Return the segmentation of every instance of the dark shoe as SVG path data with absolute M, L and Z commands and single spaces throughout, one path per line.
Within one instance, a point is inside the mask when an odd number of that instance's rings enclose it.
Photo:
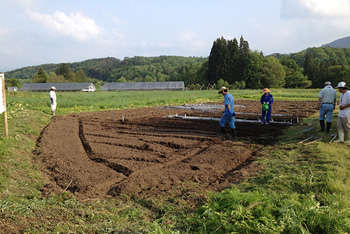
M 331 124 L 333 124 L 331 122 L 327 122 L 326 125 L 326 133 L 329 133 L 331 128 Z
M 235 127 L 233 130 L 232 128 L 232 137 L 233 139 L 237 139 L 237 132 Z
M 226 134 L 226 132 L 225 127 L 220 127 L 220 133 L 216 134 L 219 136 L 222 136 Z
M 319 120 L 320 124 L 320 128 L 322 128 L 318 131 L 320 132 L 324 132 L 325 130 L 325 124 L 324 120 Z

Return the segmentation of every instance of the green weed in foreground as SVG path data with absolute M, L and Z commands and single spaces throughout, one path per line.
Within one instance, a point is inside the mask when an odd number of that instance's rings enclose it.
M 313 194 L 301 194 L 293 193 L 283 196 L 263 191 L 240 192 L 237 188 L 232 188 L 221 193 L 212 195 L 208 203 L 198 210 L 197 214 L 193 215 L 190 232 L 211 233 L 213 232 L 226 233 L 236 232 L 239 233 L 331 233 L 334 231 L 338 231 L 346 232 L 350 227 L 347 218 L 348 213 L 343 210 L 339 210 L 328 206 L 322 206 L 315 198 Z
M 191 228 L 189 232 L 204 233 L 229 233 L 233 232 L 239 233 L 350 233 L 350 201 L 349 197 L 350 191 L 350 145 L 340 144 L 317 143 L 307 146 L 297 144 L 298 140 L 283 139 L 291 143 L 266 148 L 263 156 L 258 161 L 267 169 L 259 176 L 252 179 L 247 183 L 242 183 L 220 193 L 212 194 L 210 198 L 197 212 L 189 214 L 188 218 L 180 224 Z M 313 127 L 317 126 L 317 121 L 314 121 Z M 287 131 L 293 131 L 293 127 Z

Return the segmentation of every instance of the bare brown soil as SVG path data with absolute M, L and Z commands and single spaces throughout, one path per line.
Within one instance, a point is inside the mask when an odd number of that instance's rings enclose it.
M 140 109 L 85 113 L 53 117 L 50 124 L 45 128 L 37 142 L 36 160 L 41 169 L 51 177 L 52 185 L 48 184 L 43 187 L 43 192 L 50 193 L 58 186 L 61 190 L 68 190 L 83 198 L 101 198 L 123 194 L 140 197 L 151 197 L 172 191 L 179 193 L 185 189 L 191 189 L 199 191 L 209 190 L 216 191 L 227 187 L 245 178 L 256 175 L 262 168 L 257 164 L 251 163 L 263 150 L 264 144 L 276 144 L 276 138 L 281 135 L 283 130 L 291 125 L 276 124 L 264 125 L 257 123 L 236 123 L 239 141 L 232 141 L 229 136 L 223 137 L 216 136 L 219 130 L 218 122 L 172 118 L 163 118 L 170 115 L 180 115 L 220 117 L 221 113 L 210 113 L 198 111 L 151 108 Z M 298 102 L 276 101 L 273 106 L 273 113 L 279 113 L 292 115 L 301 119 L 315 112 L 316 102 Z M 246 106 L 234 108 L 236 112 L 260 113 L 261 105 L 256 101 L 238 100 L 234 104 Z M 236 118 L 255 119 L 258 116 L 245 115 Z M 285 118 L 290 121 L 290 116 Z M 226 132 L 230 132 L 229 126 Z

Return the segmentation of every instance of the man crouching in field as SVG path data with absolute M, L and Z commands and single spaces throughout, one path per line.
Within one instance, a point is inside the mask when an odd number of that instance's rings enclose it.
M 235 139 L 237 138 L 237 134 L 235 124 L 235 120 L 234 105 L 234 101 L 233 96 L 229 93 L 228 92 L 228 88 L 224 87 L 221 87 L 218 93 L 223 95 L 224 97 L 224 101 L 225 109 L 223 114 L 219 122 L 219 123 L 221 130 L 221 135 L 223 135 L 226 133 L 225 130 L 225 126 L 226 122 L 228 122 L 230 127 L 232 130 L 232 138 Z

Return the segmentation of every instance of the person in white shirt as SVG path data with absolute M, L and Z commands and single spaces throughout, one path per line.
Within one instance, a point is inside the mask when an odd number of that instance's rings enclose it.
M 49 94 L 50 101 L 51 105 L 52 114 L 54 117 L 56 109 L 57 105 L 56 96 L 56 89 L 53 85 L 53 87 L 51 87 L 51 90 Z
M 341 94 L 340 97 L 339 106 L 339 110 L 337 122 L 338 134 L 338 138 L 339 139 L 334 142 L 344 142 L 344 134 L 346 130 L 347 134 L 347 141 L 345 141 L 345 143 L 350 143 L 350 92 L 345 82 L 339 82 L 336 88 L 337 88 Z

